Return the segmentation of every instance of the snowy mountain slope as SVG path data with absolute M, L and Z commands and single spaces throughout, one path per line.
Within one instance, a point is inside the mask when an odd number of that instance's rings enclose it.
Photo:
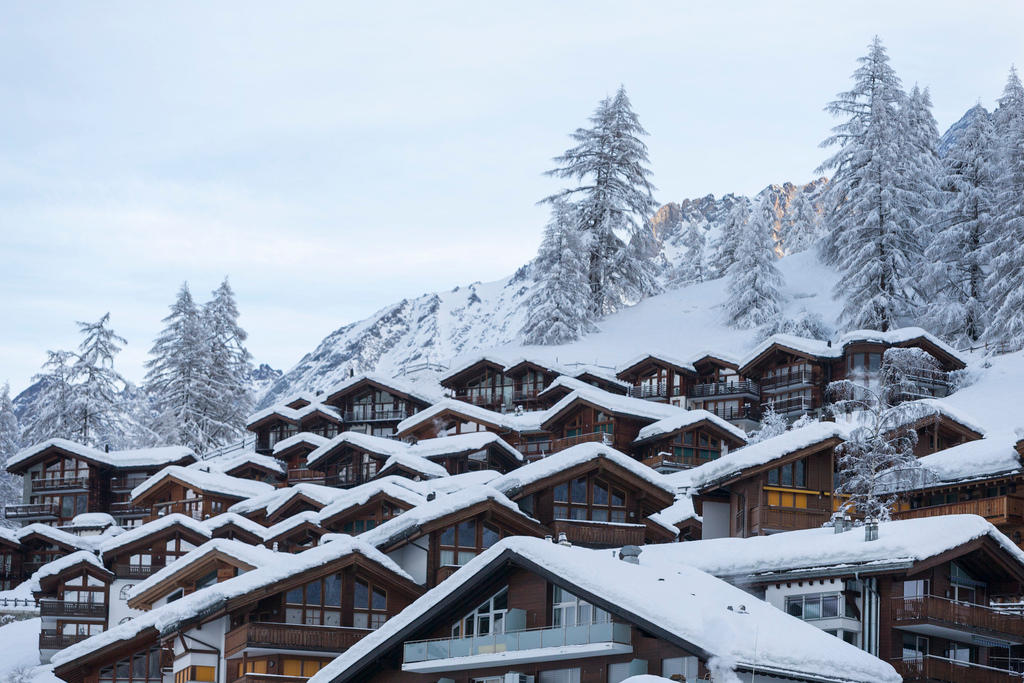
M 970 109 L 941 136 L 937 151 L 941 157 L 945 157 L 948 151 L 956 142 L 962 133 L 966 130 L 973 120 L 979 116 L 992 116 L 989 112 L 979 104 Z

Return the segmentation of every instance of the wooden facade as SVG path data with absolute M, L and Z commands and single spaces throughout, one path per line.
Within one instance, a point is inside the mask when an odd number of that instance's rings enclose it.
M 343 431 L 356 431 L 376 436 L 394 436 L 398 423 L 430 405 L 425 399 L 373 378 L 364 377 L 348 383 L 343 388 L 330 393 L 324 398 L 324 403 L 335 408 L 341 417 Z
M 445 388 L 453 398 L 497 412 L 502 412 L 513 407 L 513 385 L 506 381 L 504 364 L 494 359 L 482 358 L 474 363 L 444 377 L 440 381 L 441 386 Z
M 331 532 L 356 535 L 373 528 L 407 511 L 412 507 L 408 502 L 400 500 L 383 492 L 378 492 L 367 499 L 365 503 L 354 505 L 322 519 L 321 523 L 324 529 Z
M 231 496 L 215 492 L 207 491 L 168 475 L 163 482 L 150 488 L 131 500 L 136 507 L 149 509 L 146 521 L 151 521 L 172 513 L 182 514 L 198 521 L 214 517 L 224 512 L 235 503 L 244 498 L 240 496 Z
M 49 661 L 49 656 L 56 651 L 104 631 L 108 628 L 110 589 L 114 575 L 92 561 L 82 560 L 62 569 L 59 573 L 42 578 L 39 583 L 39 589 L 32 594 L 39 602 L 41 624 L 39 647 L 43 661 Z
M 632 452 L 632 446 L 642 428 L 656 420 L 652 418 L 627 414 L 613 408 L 605 407 L 582 397 L 578 397 L 555 414 L 549 417 L 541 426 L 551 437 L 550 453 L 557 452 L 581 443 L 595 442 L 604 444 L 626 453 Z
M 207 541 L 211 537 L 198 532 L 187 525 L 175 522 L 126 544 L 118 545 L 103 553 L 102 559 L 105 566 L 109 567 L 117 578 L 141 581 Z
M 693 366 L 653 355 L 649 355 L 616 372 L 616 377 L 630 385 L 627 395 L 631 397 L 669 403 L 673 397 L 687 397 L 696 379 L 696 373 Z
M 742 446 L 746 443 L 735 434 L 708 420 L 704 419 L 682 428 L 640 441 L 634 442 L 630 450 L 646 465 L 662 473 L 670 473 L 684 469 L 688 469 L 717 459 Z

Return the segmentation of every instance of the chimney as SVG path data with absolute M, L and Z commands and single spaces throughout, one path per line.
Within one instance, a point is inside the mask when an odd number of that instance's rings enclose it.
M 641 548 L 635 545 L 626 545 L 621 548 L 619 555 L 621 560 L 627 563 L 639 565 L 639 555 L 643 552 Z
M 559 532 L 558 537 L 558 545 L 568 547 L 572 545 L 568 540 L 565 532 Z
M 553 536 L 549 534 L 547 535 L 545 535 L 544 539 L 546 542 L 553 543 Z
M 864 524 L 865 540 L 866 542 L 870 541 L 874 541 L 878 539 L 878 521 L 873 519 L 866 519 Z
M 851 523 L 849 515 L 847 515 L 837 512 L 832 515 L 831 523 L 832 522 L 835 534 L 839 534 L 848 531 L 851 527 Z
M 427 494 L 426 499 L 427 501 L 431 501 L 435 500 L 436 496 L 436 492 L 435 491 L 431 491 Z

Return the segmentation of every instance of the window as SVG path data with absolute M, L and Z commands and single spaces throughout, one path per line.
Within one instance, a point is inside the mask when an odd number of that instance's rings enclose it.
M 126 602 L 129 597 L 130 593 L 134 586 L 134 584 L 126 584 L 120 589 L 119 594 L 119 599 Z
M 662 660 L 662 670 L 661 675 L 667 678 L 671 678 L 676 676 L 681 677 L 677 680 L 697 681 L 698 671 L 698 659 L 694 656 L 682 657 L 667 658 Z
M 950 562 L 950 578 L 952 593 L 951 597 L 957 601 L 971 603 L 979 603 L 979 594 L 983 594 L 986 584 L 976 580 L 959 565 L 955 562 Z
M 580 683 L 580 668 L 573 668 L 571 669 L 563 669 L 544 671 L 539 672 L 538 683 Z
M 298 624 L 334 626 L 341 626 L 341 575 L 333 574 L 313 581 L 288 591 L 285 596 L 285 623 Z
M 768 485 L 794 488 L 806 488 L 806 462 L 802 459 L 772 469 L 767 472 L 767 481 Z
M 440 533 L 440 566 L 461 566 L 467 563 L 482 550 L 488 548 L 500 539 L 501 533 L 497 527 L 487 523 L 479 523 L 473 518 L 445 528 Z
M 601 609 L 557 586 L 553 586 L 552 603 L 552 627 L 564 627 L 595 623 L 605 623 L 611 621 L 609 613 Z
M 161 662 L 161 650 L 155 646 L 146 650 L 136 653 L 132 657 L 123 659 L 111 666 L 101 668 L 99 672 L 99 680 L 105 683 L 112 681 L 135 683 L 162 683 Z
M 378 629 L 387 619 L 387 595 L 385 590 L 357 578 L 354 583 L 353 614 L 353 627 L 360 628 Z
M 508 590 L 506 586 L 493 595 L 486 601 L 453 625 L 451 630 L 453 638 L 469 637 L 475 635 L 501 634 L 505 632 L 504 625 L 505 619 L 508 609 Z
M 837 593 L 826 593 L 822 594 L 811 594 L 786 597 L 786 612 L 792 616 L 806 621 L 841 617 L 845 616 L 845 604 L 841 595 Z
M 215 667 L 211 666 L 189 666 L 179 671 L 175 672 L 175 683 L 187 683 L 191 681 L 202 683 L 213 683 L 215 680 Z
M 282 669 L 281 674 L 285 676 L 289 676 L 309 678 L 318 672 L 330 660 L 316 659 L 309 659 L 287 658 L 282 661 Z
M 916 580 L 912 581 L 903 581 L 903 598 L 920 598 L 930 595 L 929 590 L 930 584 L 929 580 Z
M 592 476 L 585 476 L 554 486 L 553 496 L 555 504 L 553 510 L 555 519 L 568 519 L 617 522 L 625 522 L 627 517 L 626 511 L 627 501 L 626 492 Z

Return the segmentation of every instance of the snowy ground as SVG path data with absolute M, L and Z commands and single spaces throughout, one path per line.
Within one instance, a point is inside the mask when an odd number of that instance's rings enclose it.
M 34 618 L 10 623 L 0 628 L 0 683 L 62 683 L 52 674 L 52 667 L 40 665 L 38 642 L 40 630 L 40 618 Z
M 969 415 L 987 429 L 995 432 L 1015 431 L 1024 438 L 1024 412 L 1015 397 L 1020 396 L 1024 383 L 1024 351 L 1015 353 L 987 358 L 978 353 L 973 354 L 969 362 L 970 378 L 973 383 L 960 389 L 945 399 L 947 403 Z

